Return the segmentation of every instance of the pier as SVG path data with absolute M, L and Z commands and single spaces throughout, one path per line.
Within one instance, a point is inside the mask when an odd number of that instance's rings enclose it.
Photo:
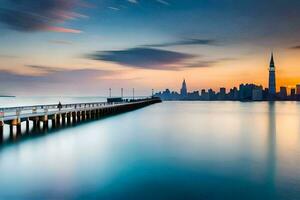
M 30 127 L 31 123 L 33 130 L 45 130 L 49 128 L 49 123 L 53 128 L 59 127 L 64 125 L 77 124 L 87 120 L 94 120 L 103 117 L 120 113 L 122 113 L 134 110 L 150 105 L 161 102 L 160 98 L 146 98 L 144 99 L 135 100 L 116 102 L 103 102 L 85 103 L 67 104 L 63 104 L 60 106 L 52 104 L 53 105 L 40 105 L 17 107 L 0 108 L 0 141 L 3 141 L 4 131 L 4 125 L 8 125 L 9 127 L 10 136 L 12 136 L 15 132 L 17 136 L 22 134 L 22 125 L 26 126 L 26 131 L 28 134 Z

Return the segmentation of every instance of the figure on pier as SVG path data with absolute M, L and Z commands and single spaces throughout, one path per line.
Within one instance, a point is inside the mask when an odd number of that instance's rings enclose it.
M 59 110 L 59 112 L 62 108 L 62 105 L 60 101 L 59 102 L 57 107 Z

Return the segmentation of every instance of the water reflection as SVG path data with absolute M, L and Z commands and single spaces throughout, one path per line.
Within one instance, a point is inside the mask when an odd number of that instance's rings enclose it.
M 104 119 L 105 118 L 109 116 L 103 116 L 101 117 L 97 117 L 97 118 L 81 120 L 81 121 L 77 123 L 76 121 L 71 120 L 71 121 L 67 123 L 63 123 L 63 121 L 62 120 L 60 124 L 52 123 L 51 119 L 48 123 L 39 122 L 37 126 L 33 126 L 33 122 L 29 122 L 29 126 L 28 126 L 24 124 L 28 122 L 22 122 L 22 126 L 25 126 L 22 129 L 20 134 L 17 134 L 17 132 L 14 127 L 13 129 L 7 130 L 5 131 L 9 132 L 9 133 L 0 138 L 0 150 L 5 147 L 25 141 L 35 139 L 42 137 L 59 132 L 60 131 L 72 128 L 76 128 L 76 127 L 90 123 L 96 120 Z M 5 129 L 9 129 L 7 124 Z
M 266 147 L 267 147 L 266 151 L 267 155 L 266 160 L 267 165 L 266 169 L 266 173 L 267 177 L 266 178 L 268 187 L 268 192 L 270 196 L 270 199 L 274 199 L 276 196 L 276 184 L 275 186 L 276 180 L 276 167 L 277 163 L 276 152 L 277 151 L 276 144 L 276 103 L 274 102 L 269 102 L 268 105 L 268 125 L 267 142 Z

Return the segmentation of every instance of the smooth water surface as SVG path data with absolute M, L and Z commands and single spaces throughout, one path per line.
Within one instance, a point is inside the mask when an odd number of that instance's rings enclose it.
M 35 199 L 132 199 L 265 199 L 300 199 L 300 104 L 296 102 L 258 103 L 222 102 L 165 102 L 138 110 L 46 134 L 42 137 L 34 138 L 3 147 L 0 151 L 0 198 Z

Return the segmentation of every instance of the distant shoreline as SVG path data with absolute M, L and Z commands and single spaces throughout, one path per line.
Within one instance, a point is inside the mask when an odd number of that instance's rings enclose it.
M 17 96 L 7 95 L 0 95 L 0 97 L 9 98 L 13 98 Z

